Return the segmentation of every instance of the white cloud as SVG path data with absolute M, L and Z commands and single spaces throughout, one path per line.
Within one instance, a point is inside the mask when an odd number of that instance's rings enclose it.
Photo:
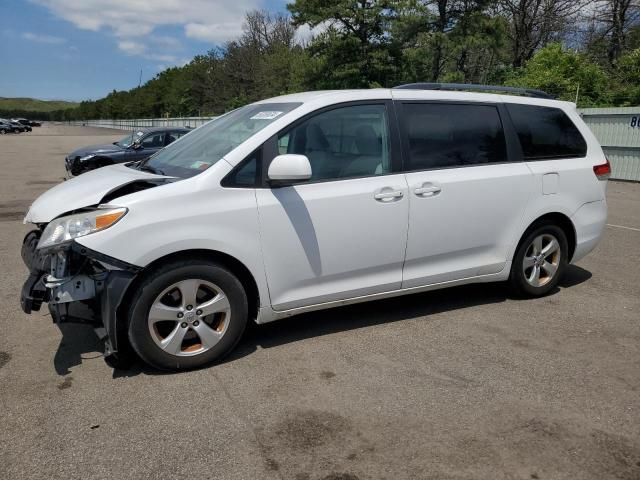
M 187 37 L 203 41 L 208 41 L 216 43 L 221 43 L 225 41 L 237 38 L 240 34 L 242 30 L 242 22 L 230 22 L 226 23 L 211 24 L 195 23 L 189 23 L 185 25 L 185 33 Z
M 312 28 L 308 24 L 304 24 L 297 28 L 296 33 L 296 41 L 300 43 L 306 43 L 310 42 L 313 38 L 319 35 L 328 29 L 331 24 L 329 21 L 325 21 Z
M 180 67 L 187 65 L 191 60 L 192 59 L 184 58 L 179 58 L 181 59 L 176 59 L 169 64 L 157 64 L 156 67 L 157 71 L 159 72 L 175 66 Z M 158 60 L 162 61 L 161 59 Z
M 58 37 L 48 35 L 32 33 L 33 32 L 24 32 L 21 37 L 30 41 L 41 43 L 54 44 L 61 44 L 66 43 L 66 39 Z
M 142 55 L 148 50 L 145 44 L 136 41 L 130 40 L 123 40 L 118 42 L 118 48 L 127 54 L 132 55 Z
M 184 25 L 186 35 L 191 38 L 208 41 L 221 42 L 235 38 L 241 30 L 245 12 L 262 6 L 262 0 L 152 0 L 30 0 L 36 3 L 45 6 L 57 16 L 70 22 L 81 29 L 97 31 L 103 28 L 110 29 L 117 38 L 141 37 L 149 35 L 155 28 L 170 25 Z
M 54 15 L 70 22 L 80 29 L 95 31 L 106 30 L 116 37 L 118 48 L 127 55 L 138 56 L 164 64 L 177 65 L 184 62 L 183 44 L 179 39 L 169 36 L 153 34 L 154 29 L 165 26 L 182 26 L 186 37 L 209 43 L 220 43 L 237 38 L 241 32 L 246 11 L 262 7 L 263 0 L 85 0 L 29 0 L 49 9 Z
M 118 48 L 128 55 L 137 56 L 141 56 L 148 60 L 166 63 L 173 65 L 183 65 L 189 62 L 179 58 L 177 52 L 181 49 L 181 44 L 170 41 L 165 41 L 163 45 L 169 45 L 173 46 L 173 50 L 164 47 L 159 49 L 155 48 L 155 44 L 159 43 L 162 45 L 163 41 L 156 42 L 157 39 L 151 39 L 151 45 L 135 40 L 122 40 L 118 42 Z M 158 53 L 158 51 L 163 51 L 166 53 Z
M 171 64 L 175 64 L 179 61 L 176 55 L 169 53 L 155 53 L 152 48 L 145 44 L 136 40 L 122 40 L 118 42 L 118 48 L 125 53 L 129 55 L 141 56 L 149 60 L 164 62 Z
M 175 49 L 182 49 L 182 42 L 178 39 L 173 37 L 167 36 L 154 36 L 156 35 L 150 37 L 150 43 L 154 45 Z
M 177 57 L 173 55 L 159 54 L 148 54 L 144 57 L 150 60 L 164 62 L 172 64 L 174 64 L 178 61 Z

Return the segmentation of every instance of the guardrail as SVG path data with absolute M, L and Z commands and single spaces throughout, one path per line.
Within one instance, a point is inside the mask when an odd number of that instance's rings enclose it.
M 622 107 L 620 108 L 601 108 L 581 109 L 580 113 L 585 122 L 597 137 L 612 165 L 612 178 L 623 180 L 640 181 L 640 107 Z M 216 117 L 182 117 L 178 118 L 117 119 L 92 120 L 67 122 L 72 125 L 80 125 L 128 130 L 139 128 L 166 126 L 183 126 L 198 127 Z
M 200 126 L 216 117 L 176 117 L 174 118 L 154 118 L 132 119 L 101 119 L 91 120 L 73 121 L 65 122 L 70 125 L 98 127 L 105 128 L 128 130 L 139 128 L 160 127 L 169 126 L 184 127 L 182 126 L 196 127 Z

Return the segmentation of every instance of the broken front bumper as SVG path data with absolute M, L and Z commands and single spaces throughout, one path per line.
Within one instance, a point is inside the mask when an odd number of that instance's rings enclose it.
M 123 319 L 124 313 L 120 311 L 128 288 L 140 270 L 140 268 L 91 250 L 73 241 L 50 248 L 38 250 L 36 248 L 41 232 L 35 229 L 26 235 L 22 247 L 22 257 L 30 272 L 23 286 L 21 296 L 21 307 L 26 314 L 39 310 L 43 302 L 47 303 L 54 323 L 74 322 L 92 324 L 106 340 L 105 345 L 105 355 L 117 352 L 126 340 L 126 320 Z

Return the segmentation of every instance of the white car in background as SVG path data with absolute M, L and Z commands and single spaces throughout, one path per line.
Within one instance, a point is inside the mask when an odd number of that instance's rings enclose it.
M 413 84 L 392 89 L 310 92 L 279 97 L 251 104 L 213 120 L 144 161 L 101 168 L 53 187 L 34 202 L 24 220 L 37 228 L 26 236 L 22 254 L 31 272 L 22 292 L 21 306 L 28 314 L 47 301 L 55 322 L 80 321 L 92 323 L 105 339 L 107 361 L 116 366 L 130 346 L 148 363 L 160 369 L 189 369 L 220 359 L 237 344 L 249 320 L 264 323 L 313 310 L 468 283 L 508 281 L 519 295 L 537 297 L 554 290 L 568 263 L 581 259 L 599 243 L 606 220 L 606 180 L 611 170 L 602 149 L 571 103 L 553 100 L 543 92 L 471 85 Z

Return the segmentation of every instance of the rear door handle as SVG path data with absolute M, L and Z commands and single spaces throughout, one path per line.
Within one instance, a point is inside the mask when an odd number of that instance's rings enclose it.
M 384 191 L 374 194 L 374 199 L 380 201 L 393 200 L 402 198 L 404 194 L 402 190 L 398 190 L 396 191 Z
M 431 184 L 426 184 L 422 186 L 415 189 L 414 192 L 417 196 L 432 196 L 437 194 L 441 191 L 441 187 Z

